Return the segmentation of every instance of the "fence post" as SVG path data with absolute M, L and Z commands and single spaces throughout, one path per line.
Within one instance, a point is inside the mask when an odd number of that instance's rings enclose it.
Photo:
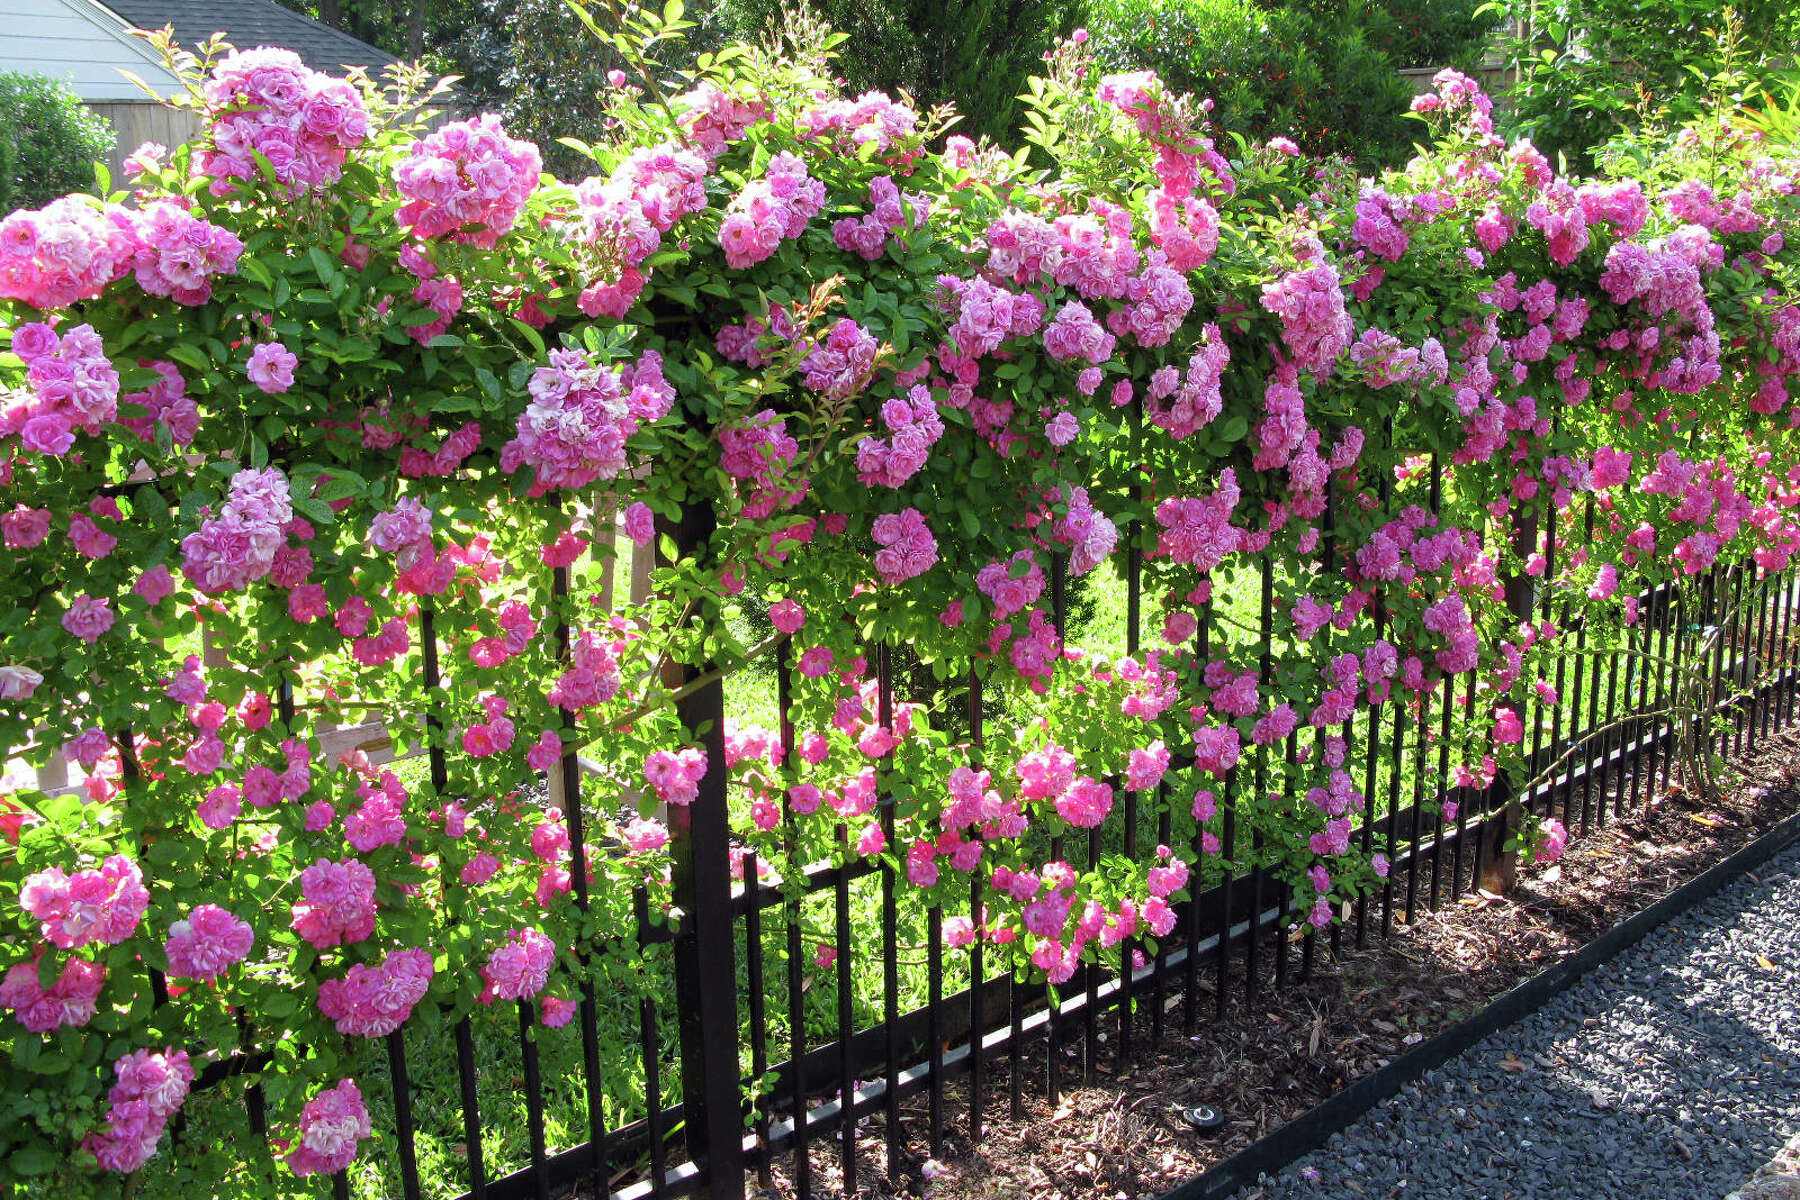
M 1506 844 L 1516 836 L 1523 824 L 1523 798 L 1518 795 L 1515 783 L 1503 772 L 1498 772 L 1484 797 L 1483 808 L 1488 815 L 1482 829 L 1483 853 L 1477 857 L 1482 865 L 1477 885 L 1490 893 L 1504 894 L 1516 884 L 1519 863 L 1517 849 L 1507 851 Z M 1516 557 L 1524 559 L 1536 551 L 1539 529 L 1539 513 L 1536 505 L 1515 504 L 1509 515 L 1512 526 L 1512 549 Z M 1514 573 L 1504 580 L 1505 603 L 1516 626 L 1533 621 L 1536 610 L 1532 580 L 1522 573 Z
M 708 767 L 693 804 L 668 806 L 673 900 L 682 913 L 673 944 L 679 1023 L 683 1108 L 689 1148 L 696 1164 L 704 1167 L 710 1200 L 743 1200 L 744 1194 L 735 956 L 723 722 L 724 685 L 716 680 L 678 701 L 677 713 L 686 734 L 706 751 Z M 677 525 L 661 530 L 672 536 L 678 557 L 699 553 L 716 528 L 716 516 L 709 504 L 688 503 Z M 707 671 L 712 665 L 669 662 L 664 683 L 676 689 Z

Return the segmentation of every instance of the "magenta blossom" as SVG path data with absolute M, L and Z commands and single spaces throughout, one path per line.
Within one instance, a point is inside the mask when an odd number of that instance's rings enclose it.
M 299 359 L 280 342 L 258 344 L 252 351 L 247 365 L 246 372 L 251 381 L 262 391 L 269 394 L 281 394 L 289 390 L 294 382 L 294 371 Z
M 138 863 L 121 854 L 108 857 L 98 869 L 77 871 L 73 876 L 54 866 L 27 876 L 19 892 L 19 906 L 39 921 L 42 935 L 61 948 L 72 949 L 94 942 L 115 946 L 133 935 L 150 900 Z
M 24 1028 L 33 1033 L 48 1033 L 62 1027 L 82 1027 L 94 1016 L 106 972 L 101 965 L 78 958 L 69 958 L 49 990 L 41 988 L 38 977 L 39 965 L 35 959 L 15 964 L 0 981 L 0 1006 L 12 1010 Z
M 514 930 L 507 935 L 507 941 L 493 951 L 480 971 L 487 985 L 482 997 L 489 1002 L 495 999 L 530 1000 L 544 990 L 556 955 L 555 942 L 537 930 Z
M 194 908 L 185 919 L 176 921 L 170 926 L 165 948 L 171 974 L 209 982 L 248 955 L 254 940 L 251 926 L 226 910 L 212 904 L 203 904 Z
M 421 949 L 394 950 L 375 966 L 354 963 L 343 980 L 329 979 L 320 984 L 318 999 L 320 1013 L 334 1021 L 339 1032 L 351 1036 L 382 1037 L 400 1028 L 426 993 L 433 975 L 432 953 Z
M 1552 817 L 1543 821 L 1540 826 L 1541 845 L 1537 856 L 1547 863 L 1556 863 L 1562 857 L 1566 847 L 1569 835 L 1567 830 L 1557 818 Z
M 288 1164 L 297 1176 L 332 1174 L 345 1169 L 355 1158 L 359 1141 L 372 1135 L 372 1125 L 358 1088 L 353 1080 L 343 1079 L 337 1085 L 321 1092 L 303 1106 L 299 1124 L 298 1138 L 287 1155 Z
M 37 688 L 43 681 L 43 675 L 34 669 L 14 664 L 0 665 L 0 700 L 23 700 L 31 698 Z
M 104 597 L 96 597 L 84 593 L 75 597 L 61 619 L 62 627 L 77 638 L 90 644 L 95 642 L 113 627 L 117 615 L 110 609 L 111 599 Z

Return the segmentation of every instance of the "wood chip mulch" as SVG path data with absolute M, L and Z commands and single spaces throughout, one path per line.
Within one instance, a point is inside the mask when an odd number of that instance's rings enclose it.
M 1422 1041 L 1462 1020 L 1513 986 L 1590 942 L 1618 921 L 1658 900 L 1800 808 L 1800 732 L 1773 736 L 1733 761 L 1728 796 L 1709 806 L 1676 786 L 1638 811 L 1577 833 L 1560 864 L 1522 874 L 1517 888 L 1505 897 L 1468 896 L 1426 912 L 1422 895 L 1415 921 L 1384 943 L 1372 928 L 1366 948 L 1358 952 L 1348 930 L 1335 964 L 1321 939 L 1312 978 L 1296 982 L 1299 953 L 1289 955 L 1294 975 L 1281 993 L 1266 984 L 1252 1007 L 1244 1003 L 1242 951 L 1234 962 L 1227 1016 L 1217 1021 L 1210 978 L 1202 978 L 1196 1036 L 1186 1037 L 1178 985 L 1171 986 L 1162 1041 L 1152 1047 L 1147 1013 L 1134 1026 L 1134 1055 L 1122 1069 L 1115 1060 L 1117 1013 L 1106 1013 L 1094 1085 L 1081 1087 L 1078 1057 L 1070 1057 L 1059 1105 L 1051 1106 L 1044 1091 L 1042 1044 L 1032 1047 L 1021 1120 L 1010 1120 L 1005 1060 L 990 1069 L 981 1139 L 972 1146 L 966 1137 L 967 1079 L 953 1081 L 944 1089 L 945 1143 L 940 1159 L 927 1159 L 925 1096 L 910 1097 L 902 1108 L 911 1154 L 893 1180 L 885 1178 L 885 1134 L 880 1116 L 859 1123 L 856 1196 L 929 1197 L 933 1200 L 1149 1200 L 1194 1177 Z M 812 1145 L 813 1196 L 841 1197 L 843 1178 L 835 1138 Z M 1202 1136 L 1182 1121 L 1181 1110 L 1198 1103 L 1224 1114 L 1225 1126 Z M 776 1161 L 764 1198 L 793 1198 L 791 1155 Z

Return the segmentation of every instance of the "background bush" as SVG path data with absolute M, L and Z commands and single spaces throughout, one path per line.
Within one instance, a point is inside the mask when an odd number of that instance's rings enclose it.
M 1342 154 L 1366 166 L 1391 165 L 1407 157 L 1417 128 L 1404 117 L 1413 93 L 1345 5 L 1266 9 L 1246 0 L 1093 0 L 1088 17 L 1099 60 L 1110 70 L 1154 69 L 1174 91 L 1187 91 L 1216 100 L 1215 124 L 1257 140 L 1288 135 L 1310 154 Z
M 434 70 L 459 76 L 459 98 L 469 112 L 492 111 L 503 115 L 509 131 L 537 142 L 552 172 L 579 177 L 592 171 L 580 156 L 555 142 L 561 136 L 589 137 L 609 105 L 606 71 L 620 64 L 612 48 L 591 38 L 565 0 L 440 0 L 407 8 L 379 0 L 280 0 L 287 5 L 403 58 L 423 58 Z M 923 107 L 952 102 L 964 116 L 956 132 L 1016 145 L 1017 97 L 1053 42 L 1081 23 L 1083 0 L 974 0 L 930 4 L 912 0 L 813 0 L 811 13 L 847 35 L 835 64 L 850 92 L 907 90 Z M 761 42 L 797 8 L 785 0 L 688 0 L 685 16 L 698 25 L 688 39 L 655 46 L 652 57 L 670 70 L 692 68 L 694 55 L 736 39 Z
M 1016 146 L 1017 99 L 1030 76 L 1042 72 L 1044 52 L 1081 22 L 1085 6 L 1081 0 L 969 0 L 965 3 L 923 4 L 907 0 L 815 0 L 811 10 L 829 26 L 849 36 L 839 48 L 837 64 L 852 95 L 869 90 L 908 91 L 923 109 L 942 103 L 953 103 L 963 118 L 955 131 L 970 137 L 989 136 L 1010 148 Z M 728 37 L 758 42 L 780 25 L 792 4 L 777 0 L 722 0 L 712 7 L 714 20 Z
M 1572 170 L 1592 167 L 1594 152 L 1615 135 L 1637 129 L 1648 120 L 1670 127 L 1692 120 L 1711 99 L 1708 88 L 1721 74 L 1743 72 L 1752 80 L 1772 80 L 1793 70 L 1796 44 L 1800 44 L 1800 7 L 1787 0 L 1745 0 L 1733 7 L 1739 24 L 1731 37 L 1725 37 L 1725 12 L 1710 0 L 1552 0 L 1537 7 L 1525 38 L 1513 37 L 1507 53 L 1518 60 L 1522 78 L 1510 97 L 1512 123 L 1549 155 L 1565 154 Z
M 812 13 L 848 35 L 835 62 L 850 92 L 906 90 L 924 107 L 948 101 L 964 115 L 957 131 L 1017 146 L 1017 96 L 1055 38 L 1082 24 L 1110 32 L 1112 70 L 1152 66 L 1175 84 L 1215 96 L 1228 127 L 1264 136 L 1287 133 L 1309 149 L 1346 154 L 1371 167 L 1404 159 L 1416 131 L 1399 118 L 1411 94 L 1393 75 L 1402 66 L 1472 65 L 1499 15 L 1480 0 L 976 0 L 953 4 L 924 4 L 914 0 L 814 0 Z M 585 136 L 606 113 L 606 69 L 619 65 L 611 49 L 591 40 L 564 0 L 437 0 L 428 9 L 400 10 L 380 0 L 282 0 L 286 4 L 405 58 L 423 57 L 433 69 L 459 76 L 459 97 L 469 111 L 496 111 L 511 130 L 540 144 L 548 168 L 570 176 L 588 173 L 579 156 L 556 143 L 558 136 Z M 717 48 L 729 39 L 764 40 L 796 7 L 781 0 L 689 0 L 686 15 L 699 26 L 687 41 L 655 48 L 666 68 L 692 67 L 692 54 Z
M 1388 59 L 1394 68 L 1456 66 L 1465 70 L 1480 60 L 1486 39 L 1500 21 L 1500 11 L 1483 0 L 1280 0 L 1264 0 L 1267 7 L 1297 11 L 1327 23 L 1342 16 L 1362 31 L 1368 45 Z
M 0 212 L 39 207 L 49 199 L 75 191 L 91 191 L 94 185 L 93 163 L 109 157 L 117 138 L 108 122 L 84 106 L 67 83 L 34 73 L 0 72 Z

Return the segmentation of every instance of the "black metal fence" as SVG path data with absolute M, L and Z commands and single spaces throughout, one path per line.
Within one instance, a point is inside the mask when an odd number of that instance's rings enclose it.
M 528 1119 L 528 1161 L 506 1163 L 490 1155 L 483 1114 L 508 1087 L 478 1066 L 478 1028 L 466 1017 L 451 1027 L 467 1200 L 543 1199 L 567 1191 L 622 1200 L 700 1195 L 727 1200 L 779 1164 L 797 1197 L 852 1192 L 872 1164 L 859 1154 L 859 1128 L 879 1124 L 889 1173 L 942 1151 L 947 1129 L 979 1141 L 991 1103 L 1021 1117 L 1026 1096 L 1091 1082 L 1108 1057 L 1122 1064 L 1176 1028 L 1191 1036 L 1233 1001 L 1309 978 L 1323 957 L 1384 937 L 1490 880 L 1521 809 L 1562 818 L 1574 836 L 1644 803 L 1675 771 L 1676 721 L 1665 712 L 1695 654 L 1708 655 L 1722 723 L 1705 734 L 1711 751 L 1727 754 L 1793 721 L 1795 575 L 1721 566 L 1699 580 L 1640 594 L 1639 654 L 1597 653 L 1577 615 L 1516 580 L 1509 601 L 1519 619 L 1559 622 L 1571 645 L 1554 670 L 1558 703 L 1527 712 L 1527 790 L 1457 788 L 1449 778 L 1450 725 L 1472 698 L 1473 676 L 1452 677 L 1410 706 L 1398 698 L 1362 706 L 1344 731 L 1368 806 L 1355 841 L 1392 862 L 1388 877 L 1327 930 L 1292 933 L 1299 910 L 1292 890 L 1266 870 L 1232 870 L 1246 855 L 1235 807 L 1248 788 L 1264 789 L 1270 747 L 1253 748 L 1219 784 L 1222 845 L 1196 873 L 1174 929 L 1138 966 L 1139 941 L 1124 940 L 1106 965 L 1085 964 L 1057 991 L 1019 977 L 978 939 L 964 951 L 943 947 L 944 909 L 927 912 L 923 945 L 901 945 L 898 880 L 891 864 L 864 859 L 810 866 L 801 888 L 764 884 L 751 853 L 734 881 L 726 772 L 709 771 L 692 806 L 670 809 L 677 925 L 653 924 L 642 888 L 633 897 L 640 944 L 671 943 L 673 996 L 637 998 L 632 1041 L 641 1055 L 643 1113 L 608 1127 L 601 1021 L 621 1019 L 586 980 L 572 1029 L 544 1029 L 530 1003 L 517 1004 L 517 1080 Z M 396 1171 L 404 1200 L 423 1195 L 409 1055 L 443 1018 L 423 1011 L 386 1041 L 386 1081 Z M 1127 791 L 1104 827 L 1056 840 L 1050 854 L 1081 866 L 1098 860 L 1104 842 L 1141 856 L 1173 835 L 1170 808 Z M 579 1039 L 578 1079 L 559 1080 L 585 1096 L 585 1137 L 560 1147 L 548 1136 L 542 1039 Z M 803 905 L 830 909 L 836 1008 L 831 1036 L 810 1038 Z M 587 906 L 582 773 L 572 752 L 554 780 L 570 825 L 576 902 Z M 682 721 L 722 761 L 724 685 L 714 680 L 681 700 Z M 250 1050 L 202 1078 L 215 1086 L 250 1070 L 245 1097 L 253 1130 L 267 1133 L 255 1051 Z M 1260 575 L 1262 676 L 1274 665 L 1273 561 L 1265 556 Z M 872 649 L 880 721 L 892 722 L 896 700 L 894 652 L 881 645 Z M 1143 565 L 1134 551 L 1126 563 L 1128 651 L 1138 652 Z M 785 646 L 775 651 L 781 746 L 793 758 L 789 663 Z M 901 1003 L 901 954 L 923 951 L 925 1003 Z M 966 686 L 968 732 L 978 758 L 983 741 L 983 683 L 972 675 Z M 861 1006 L 878 1017 L 859 1020 L 857 964 L 879 963 L 879 992 Z M 420 626 L 426 684 L 437 683 L 438 642 L 429 611 Z M 705 542 L 712 514 L 696 511 L 674 532 L 683 550 Z M 854 889 L 878 891 L 879 928 L 853 923 Z M 1068 601 L 1060 563 L 1051 578 L 1052 619 L 1064 629 Z M 974 872 L 963 911 L 980 927 L 984 882 Z M 1196 635 L 1203 660 L 1216 634 L 1209 608 Z M 448 778 L 442 749 L 430 750 L 430 772 L 440 790 Z M 836 1157 L 832 1180 L 815 1179 L 817 1155 Z M 1340 551 L 1327 536 L 1321 569 L 1335 572 Z M 879 801 L 891 845 L 893 808 L 884 789 Z M 923 1114 L 901 1102 L 923 1092 Z M 1558 556 L 1552 519 L 1549 573 Z

